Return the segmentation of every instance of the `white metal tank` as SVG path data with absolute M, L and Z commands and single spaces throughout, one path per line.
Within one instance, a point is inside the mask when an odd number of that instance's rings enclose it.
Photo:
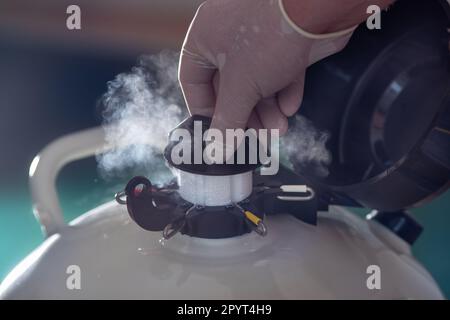
M 443 295 L 432 277 L 412 256 L 409 244 L 375 221 L 362 219 L 340 207 L 332 207 L 329 212 L 319 212 L 317 227 L 308 225 L 290 215 L 270 216 L 264 221 L 269 231 L 265 237 L 252 233 L 226 239 L 202 239 L 179 234 L 168 240 L 163 240 L 160 232 L 144 231 L 130 219 L 125 207 L 113 202 L 105 204 L 86 213 L 66 226 L 63 221 L 54 184 L 58 172 L 66 163 L 92 155 L 105 147 L 102 129 L 98 128 L 62 137 L 45 148 L 34 161 L 30 169 L 31 188 L 36 215 L 48 237 L 42 244 L 12 270 L 0 286 L 0 298 L 7 299 L 261 299 L 442 299 Z M 75 274 L 79 276 L 77 286 L 72 282 Z

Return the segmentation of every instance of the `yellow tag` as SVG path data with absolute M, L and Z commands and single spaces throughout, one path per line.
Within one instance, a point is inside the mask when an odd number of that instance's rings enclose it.
M 246 214 L 247 219 L 249 219 L 253 224 L 258 225 L 258 224 L 261 220 L 260 218 L 255 215 L 251 212 L 249 211 L 245 211 L 245 216 Z

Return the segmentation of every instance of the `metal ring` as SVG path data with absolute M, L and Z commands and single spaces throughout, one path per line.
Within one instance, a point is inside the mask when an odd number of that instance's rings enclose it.
M 254 228 L 255 232 L 261 236 L 263 236 L 263 237 L 267 235 L 267 228 L 265 224 L 261 221 L 260 221 L 257 226 L 258 227 Z
M 115 194 L 115 198 L 116 202 L 122 205 L 126 205 L 127 203 L 126 199 L 126 195 L 125 191 L 121 191 Z M 125 196 L 125 199 L 122 198 Z
M 263 221 L 259 221 L 258 224 L 258 225 L 253 224 L 252 222 L 246 219 L 246 223 L 249 228 L 253 231 L 259 235 L 264 237 L 265 236 L 267 235 L 267 228 Z
M 234 204 L 241 212 L 244 216 L 245 221 L 248 226 L 259 235 L 262 236 L 266 236 L 267 234 L 267 228 L 263 221 L 261 220 L 259 221 L 257 225 L 247 219 L 244 208 L 241 207 L 238 203 L 234 203 Z

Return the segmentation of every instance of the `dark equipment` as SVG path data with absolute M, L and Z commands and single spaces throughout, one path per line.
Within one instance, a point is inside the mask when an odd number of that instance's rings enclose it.
M 257 212 L 256 219 L 262 220 L 266 214 L 290 213 L 306 223 L 316 225 L 318 210 L 327 210 L 329 205 L 339 205 L 371 208 L 375 210 L 367 217 L 381 224 L 412 245 L 423 229 L 405 210 L 431 200 L 450 187 L 450 110 L 450 5 L 445 0 L 400 0 L 387 11 L 382 13 L 382 30 L 369 30 L 364 23 L 355 32 L 347 47 L 341 52 L 317 63 L 308 69 L 303 103 L 298 114 L 311 120 L 317 127 L 330 133 L 328 146 L 333 158 L 327 177 L 317 176 L 311 164 L 293 161 L 294 173 L 283 167 L 276 176 L 266 178 L 255 174 L 253 194 L 244 201 L 229 207 L 199 208 L 182 200 L 176 192 L 176 183 L 160 188 L 153 187 L 147 178 L 139 177 L 133 178 L 122 193 L 115 197 L 119 203 L 126 204 L 133 220 L 146 230 L 164 230 L 166 238 L 177 232 L 204 238 L 224 238 L 244 234 L 253 230 L 261 234 L 266 232 L 249 224 L 243 213 L 247 210 Z M 310 200 L 298 202 L 280 201 L 280 185 L 308 184 L 314 192 Z M 180 169 L 198 174 L 221 174 L 230 169 L 189 166 Z M 250 170 L 245 168 L 231 168 L 230 174 Z M 190 126 L 192 118 L 180 125 Z
M 448 189 L 450 176 L 450 50 L 449 46 L 450 6 L 446 1 L 426 0 L 404 0 L 396 2 L 387 12 L 382 13 L 381 30 L 369 30 L 363 23 L 355 32 L 347 47 L 341 52 L 310 67 L 307 73 L 304 100 L 299 112 L 320 128 L 330 132 L 330 140 L 327 147 L 331 150 L 333 160 L 326 178 L 314 176 L 305 164 L 294 163 L 296 172 L 309 181 L 312 185 L 336 194 L 347 196 L 366 207 L 389 212 L 397 211 L 421 205 Z

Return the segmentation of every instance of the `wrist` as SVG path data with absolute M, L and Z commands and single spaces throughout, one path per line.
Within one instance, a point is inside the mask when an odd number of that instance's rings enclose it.
M 280 0 L 283 7 L 286 13 L 293 23 L 304 30 L 311 33 L 321 34 L 327 32 L 329 27 L 326 22 L 326 19 L 319 15 L 317 11 L 318 7 L 319 7 L 315 1 L 303 0 Z
M 321 34 L 341 31 L 357 25 L 367 19 L 367 7 L 372 4 L 378 5 L 382 8 L 385 8 L 395 0 L 342 0 L 338 1 L 334 0 L 280 0 L 286 13 L 292 22 L 305 31 L 315 34 Z

